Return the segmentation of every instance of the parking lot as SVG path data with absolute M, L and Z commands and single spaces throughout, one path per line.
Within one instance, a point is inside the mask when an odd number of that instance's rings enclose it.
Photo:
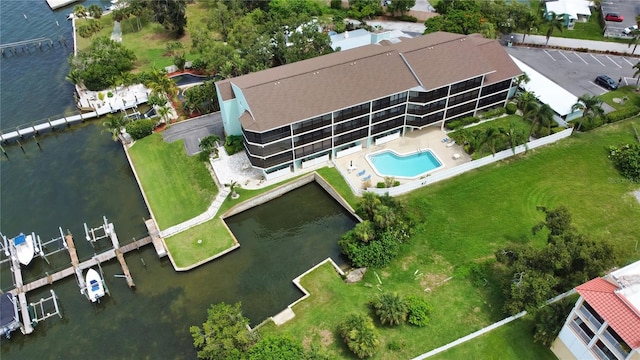
M 639 60 L 638 58 L 600 54 L 596 54 L 559 50 L 518 47 L 506 48 L 508 53 L 526 64 L 563 87 L 568 91 L 577 96 L 588 94 L 599 95 L 609 91 L 594 83 L 595 78 L 602 74 L 607 75 L 617 81 L 622 78 L 621 85 L 634 85 L 636 80 L 633 76 L 634 71 L 633 67 Z
M 603 18 L 607 13 L 617 13 L 623 16 L 624 20 L 623 22 L 616 22 L 606 21 L 605 37 L 622 37 L 626 36 L 621 32 L 625 28 L 636 24 L 635 16 L 640 14 L 640 1 L 636 0 L 603 0 L 601 3 L 602 14 Z

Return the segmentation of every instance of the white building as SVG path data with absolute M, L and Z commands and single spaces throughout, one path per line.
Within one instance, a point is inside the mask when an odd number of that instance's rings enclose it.
M 640 260 L 621 269 L 617 270 L 602 278 L 597 278 L 575 288 L 580 297 L 551 348 L 555 355 L 560 359 L 601 359 L 640 360 Z

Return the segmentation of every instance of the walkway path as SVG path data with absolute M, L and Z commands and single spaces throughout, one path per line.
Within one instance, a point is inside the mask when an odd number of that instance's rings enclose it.
M 629 47 L 628 44 L 600 41 L 574 39 L 568 38 L 550 37 L 547 45 L 547 41 L 546 36 L 536 35 L 527 35 L 523 41 L 523 34 L 516 33 L 502 37 L 505 43 L 513 38 L 513 42 L 518 45 L 546 45 L 553 48 L 552 46 L 575 49 L 590 49 L 590 50 L 606 52 L 606 51 L 631 54 L 633 50 L 633 46 Z M 636 55 L 640 55 L 640 51 L 636 51 Z
M 114 27 L 110 39 L 121 43 L 122 41 L 122 33 L 121 26 L 120 22 L 116 21 L 114 21 Z

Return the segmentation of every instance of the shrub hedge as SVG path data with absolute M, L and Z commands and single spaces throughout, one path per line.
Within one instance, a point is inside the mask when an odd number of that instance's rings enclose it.
M 616 110 L 611 112 L 606 115 L 606 119 L 608 123 L 611 123 L 619 121 L 638 115 L 640 112 L 640 106 L 631 106 Z
M 517 110 L 517 106 L 515 103 L 509 102 L 506 106 L 506 113 L 510 115 L 515 114 L 515 113 Z
M 127 124 L 125 128 L 127 133 L 135 140 L 141 139 L 152 134 L 153 130 L 155 127 L 156 121 L 152 119 L 145 119 L 143 120 L 138 120 L 134 122 Z

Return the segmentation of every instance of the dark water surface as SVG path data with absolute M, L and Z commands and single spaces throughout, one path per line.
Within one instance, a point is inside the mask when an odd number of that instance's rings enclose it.
M 167 260 L 159 261 L 151 245 L 127 254 L 126 259 L 137 287 L 130 291 L 123 279 L 113 276 L 123 273 L 116 261 L 102 265 L 111 295 L 95 306 L 80 294 L 73 277 L 28 294 L 30 303 L 49 295 L 49 288 L 56 290 L 64 319 L 53 318 L 41 323 L 31 335 L 24 336 L 17 330 L 10 340 L 0 339 L 0 359 L 195 359 L 189 327 L 204 322 L 207 307 L 212 303 L 242 301 L 247 316 L 257 323 L 281 310 L 301 295 L 291 284 L 291 279 L 330 255 L 337 261 L 337 237 L 353 226 L 353 219 L 331 199 L 312 185 L 275 201 L 275 208 L 240 214 L 231 219 L 242 247 L 219 260 L 186 273 L 176 273 Z M 102 129 L 99 121 L 92 121 L 61 132 L 39 136 L 42 152 L 33 140 L 24 142 L 25 154 L 17 145 L 5 146 L 9 160 L 0 154 L 0 231 L 8 236 L 34 231 L 46 240 L 56 236 L 58 226 L 73 233 L 81 262 L 91 257 L 95 251 L 84 239 L 82 223 L 97 227 L 105 215 L 113 224 L 122 244 L 145 235 L 143 219 L 149 216 L 122 149 Z M 63 79 L 68 71 L 67 58 L 73 49 L 57 45 L 53 49 L 37 50 L 0 59 L 0 129 L 7 130 L 74 109 L 73 86 Z M 73 5 L 53 13 L 43 0 L 0 0 L 0 44 L 41 37 L 58 38 L 65 37 L 68 45 L 72 44 L 71 25 L 65 20 Z M 68 252 L 51 256 L 51 266 L 37 257 L 23 273 L 26 282 L 69 266 Z M 7 265 L 0 266 L 0 289 L 11 289 L 12 279 Z M 106 6 L 109 1 L 89 0 L 80 3 L 85 6 L 95 3 Z M 311 217 L 307 221 L 296 217 L 304 211 Z

